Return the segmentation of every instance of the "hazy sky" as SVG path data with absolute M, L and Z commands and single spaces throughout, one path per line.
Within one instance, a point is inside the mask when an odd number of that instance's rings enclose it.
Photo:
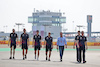
M 69 32 L 70 31 L 74 31 L 73 28 L 75 29 L 76 25 L 82 25 L 87 26 L 87 15 L 93 15 L 92 31 L 100 31 L 100 27 L 99 29 L 100 25 L 100 0 L 0 0 L 0 31 L 4 31 L 5 30 L 6 32 L 6 29 L 3 27 L 7 25 L 8 27 L 7 26 L 7 32 L 11 32 L 13 27 L 14 28 L 16 28 L 14 29 L 18 30 L 18 27 L 16 26 L 14 27 L 15 23 L 23 23 L 25 24 L 25 28 L 26 28 L 28 32 L 32 30 L 32 24 L 28 23 L 28 16 L 32 16 L 32 11 L 33 13 L 34 8 L 36 8 L 36 10 L 49 10 L 59 12 L 57 11 L 61 10 L 61 12 L 65 12 L 66 20 L 66 25 L 65 23 L 64 28 L 67 28 Z M 87 28 L 83 29 L 80 30 L 88 31 L 87 30 Z M 21 25 L 20 30 L 21 32 L 23 27 Z M 71 22 L 74 21 L 74 24 Z

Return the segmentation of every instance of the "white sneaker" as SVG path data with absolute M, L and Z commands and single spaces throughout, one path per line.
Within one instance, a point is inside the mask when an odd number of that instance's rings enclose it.
M 36 55 L 35 58 L 36 60 Z

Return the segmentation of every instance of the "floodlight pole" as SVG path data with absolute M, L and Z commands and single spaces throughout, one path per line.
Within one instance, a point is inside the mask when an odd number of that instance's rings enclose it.
M 15 23 L 18 27 L 18 37 L 19 35 L 19 26 L 23 25 L 25 24 L 19 23 Z

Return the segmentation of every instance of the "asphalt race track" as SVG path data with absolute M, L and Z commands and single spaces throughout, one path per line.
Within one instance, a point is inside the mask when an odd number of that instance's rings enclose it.
M 84 63 L 86 64 L 76 62 L 76 50 L 74 49 L 71 48 L 73 47 L 67 47 L 69 48 L 65 49 L 64 53 L 63 60 L 64 61 L 60 62 L 59 52 L 56 52 L 58 51 L 54 48 L 52 52 L 51 59 L 51 61 L 46 61 L 45 58 L 45 49 L 42 48 L 40 52 L 40 54 L 39 61 L 35 60 L 34 57 L 34 49 L 31 47 L 30 47 L 28 52 L 27 59 L 23 60 L 22 53 L 22 49 L 21 51 L 20 47 L 16 49 L 15 57 L 14 61 L 13 58 L 11 61 L 9 58 L 10 54 L 9 50 L 10 51 L 9 47 L 7 45 L 5 46 L 1 46 L 0 44 L 0 67 L 100 67 L 100 51 L 99 46 L 97 47 L 89 47 L 89 48 L 86 52 L 86 59 L 87 63 Z

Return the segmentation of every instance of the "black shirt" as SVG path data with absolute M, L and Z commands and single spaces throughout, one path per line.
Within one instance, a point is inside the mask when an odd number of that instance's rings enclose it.
M 75 38 L 76 41 L 79 39 L 80 35 L 77 35 Z M 77 48 L 77 45 L 76 46 Z
M 16 33 L 10 33 L 11 43 L 12 44 L 16 44 L 16 38 L 18 37 Z
M 38 45 L 40 45 L 41 36 L 39 35 L 34 35 L 33 38 L 35 41 L 35 46 Z
M 27 40 L 29 37 L 30 36 L 26 33 L 27 34 L 22 33 L 21 36 L 22 40 L 22 44 L 27 44 Z
M 78 40 L 80 36 L 81 35 L 77 35 L 75 38 L 75 40 Z
M 45 38 L 46 44 L 47 46 L 51 46 L 52 44 L 53 39 L 50 35 L 50 37 L 46 36 Z
M 85 36 L 80 36 L 78 40 L 79 40 L 79 46 L 85 46 L 85 41 L 86 43 L 87 39 Z

